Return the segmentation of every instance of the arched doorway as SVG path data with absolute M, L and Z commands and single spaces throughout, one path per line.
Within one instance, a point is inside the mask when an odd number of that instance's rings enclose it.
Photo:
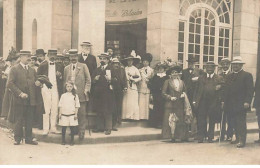
M 217 64 L 222 58 L 226 57 L 231 58 L 232 30 L 232 17 L 233 19 L 232 10 L 232 0 L 202 0 L 198 1 L 190 0 L 181 0 L 180 5 L 179 35 L 178 58 L 179 62 L 183 63 L 184 68 L 188 66 L 186 60 L 190 57 L 195 57 L 197 61 L 197 64 L 201 69 L 205 63 L 209 61 L 213 61 Z
M 36 51 L 37 47 L 37 23 L 36 19 L 34 19 L 32 25 L 32 52 L 34 53 Z

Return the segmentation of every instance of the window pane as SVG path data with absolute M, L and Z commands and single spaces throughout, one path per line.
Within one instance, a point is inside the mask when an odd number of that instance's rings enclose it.
M 184 32 L 180 32 L 179 35 L 179 41 L 184 42 Z
M 228 38 L 229 38 L 229 29 L 225 29 L 225 37 Z
M 194 24 L 190 24 L 189 31 L 190 32 L 195 32 L 194 29 Z
M 212 37 L 210 39 L 210 45 L 214 45 L 215 43 L 215 39 L 216 38 Z
M 205 36 L 204 39 L 204 43 L 205 45 L 209 45 L 209 36 Z
M 194 53 L 194 45 L 193 44 L 189 44 L 189 53 Z
M 229 50 L 230 49 L 226 48 L 224 50 L 224 56 L 226 56 L 227 58 L 228 54 Z
M 208 57 L 207 56 L 203 56 L 203 62 L 208 62 Z
M 223 38 L 220 38 L 219 41 L 219 46 L 223 46 Z
M 200 45 L 195 45 L 195 52 L 196 54 L 200 54 Z
M 214 57 L 210 56 L 209 59 L 209 61 L 214 61 Z
M 179 31 L 184 31 L 184 22 L 179 22 Z
M 211 35 L 215 35 L 215 28 L 213 27 L 210 28 L 210 33 Z
M 189 36 L 189 41 L 190 43 L 194 43 L 194 36 L 195 35 L 191 34 Z
M 183 43 L 179 43 L 178 46 L 178 50 L 179 52 L 183 52 L 184 50 L 183 51 L 184 47 L 184 44 Z
M 200 31 L 200 27 L 201 29 L 200 25 L 196 25 L 196 33 L 198 33 L 199 35 Z
M 221 56 L 223 56 L 223 48 L 219 47 L 218 55 Z
M 229 39 L 225 39 L 225 47 L 229 47 Z
M 205 19 L 205 25 L 209 25 L 209 20 L 207 19 Z
M 210 47 L 210 55 L 214 55 L 214 47 Z
M 190 17 L 190 21 L 191 23 L 195 23 L 195 19 L 192 17 Z
M 196 21 L 196 23 L 201 24 L 201 18 L 198 18 Z
M 220 29 L 220 34 L 219 32 L 220 37 L 224 37 L 224 29 Z
M 204 53 L 202 54 L 208 54 L 209 47 L 208 46 L 204 46 Z
M 200 44 L 200 35 L 196 35 L 195 43 L 198 44 Z
M 178 60 L 183 60 L 183 55 L 184 54 L 180 53 L 178 55 Z

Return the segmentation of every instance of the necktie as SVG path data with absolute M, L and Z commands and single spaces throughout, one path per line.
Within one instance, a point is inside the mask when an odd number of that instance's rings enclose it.
M 73 72 L 75 69 L 75 65 L 73 65 Z
M 104 70 L 105 68 L 103 65 L 101 69 Z
M 145 69 L 145 73 L 147 74 L 147 69 Z
M 51 61 L 50 65 L 54 65 L 53 61 L 52 63 Z

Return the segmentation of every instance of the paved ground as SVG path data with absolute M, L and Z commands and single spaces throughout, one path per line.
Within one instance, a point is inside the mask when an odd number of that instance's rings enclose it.
M 160 141 L 151 141 L 127 143 L 107 144 L 64 146 L 57 144 L 40 142 L 39 146 L 34 146 L 23 144 L 19 146 L 14 146 L 9 134 L 4 129 L 0 129 L 0 164 L 77 164 L 155 164 L 260 164 L 260 159 L 259 155 L 260 151 L 260 145 L 252 143 L 259 136 L 256 134 L 249 134 L 247 147 L 243 149 L 237 149 L 232 145 L 225 143 L 217 144 L 219 143 L 207 144 L 209 143 L 199 144 L 194 142 L 186 143 L 179 143 L 173 144 Z

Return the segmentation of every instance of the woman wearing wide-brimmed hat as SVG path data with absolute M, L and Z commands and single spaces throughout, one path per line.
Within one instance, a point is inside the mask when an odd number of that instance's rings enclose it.
M 123 100 L 122 111 L 122 119 L 126 119 L 139 120 L 140 118 L 139 111 L 138 96 L 137 83 L 141 80 L 141 76 L 139 71 L 134 65 L 134 64 L 139 62 L 140 60 L 140 58 L 132 51 L 131 55 L 127 56 L 126 58 L 122 59 L 122 63 L 127 66 L 125 68 L 127 80 L 127 86 L 128 86 L 127 90 L 124 94 Z
M 162 90 L 162 94 L 165 100 L 165 108 L 163 124 L 162 131 L 162 135 L 164 139 L 171 139 L 173 143 L 176 139 L 180 139 L 182 141 L 188 141 L 188 124 L 191 120 L 192 113 L 189 101 L 185 92 L 186 91 L 184 83 L 180 78 L 182 68 L 178 66 L 174 66 L 168 70 L 167 74 L 169 74 L 170 78 L 164 82 L 163 88 Z
M 143 67 L 139 70 L 141 75 L 141 80 L 138 85 L 139 95 L 139 103 L 140 119 L 143 119 L 148 120 L 149 118 L 149 107 L 150 89 L 148 88 L 148 84 L 150 80 L 153 76 L 154 71 L 153 70 L 149 65 L 152 60 L 152 55 L 149 53 L 147 53 L 141 57 L 141 62 L 142 60 Z

